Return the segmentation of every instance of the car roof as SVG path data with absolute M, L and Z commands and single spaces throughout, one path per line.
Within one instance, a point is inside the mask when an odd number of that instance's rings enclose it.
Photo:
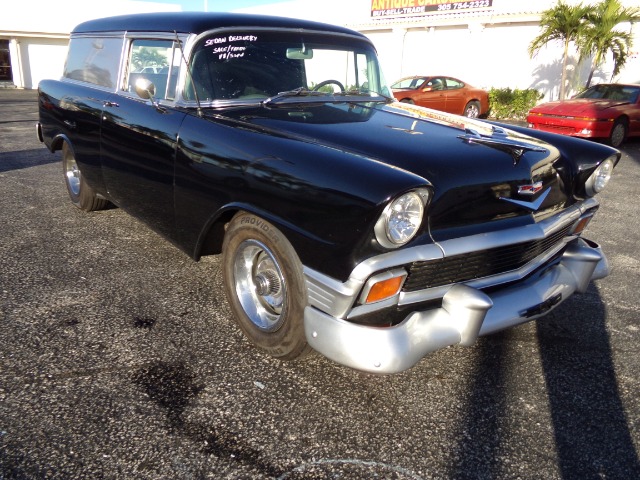
M 601 83 L 593 85 L 592 85 L 586 89 L 601 86 L 616 86 L 633 87 L 637 88 L 640 87 L 640 84 L 636 83 L 637 84 L 631 83 Z
M 74 28 L 71 34 L 105 32 L 162 32 L 193 33 L 198 34 L 212 29 L 228 27 L 293 28 L 354 35 L 367 39 L 365 35 L 347 28 L 323 23 L 275 16 L 229 13 L 199 12 L 157 12 L 106 17 L 92 20 L 81 23 Z

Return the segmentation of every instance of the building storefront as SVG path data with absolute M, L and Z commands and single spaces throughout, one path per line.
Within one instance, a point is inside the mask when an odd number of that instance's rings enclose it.
M 12 79 L 11 64 L 9 52 L 9 40 L 0 39 L 0 82 L 10 82 Z

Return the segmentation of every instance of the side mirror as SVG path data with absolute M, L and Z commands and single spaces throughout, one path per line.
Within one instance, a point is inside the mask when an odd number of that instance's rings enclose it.
M 433 87 L 429 86 L 427 87 L 425 87 L 421 90 L 424 92 L 431 92 L 433 89 Z
M 135 83 L 135 91 L 138 96 L 144 99 L 153 101 L 153 99 L 156 93 L 156 89 L 154 84 L 150 80 L 143 78 L 138 78 Z

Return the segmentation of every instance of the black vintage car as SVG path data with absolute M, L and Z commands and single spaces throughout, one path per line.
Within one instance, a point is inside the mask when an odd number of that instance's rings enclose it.
M 380 70 L 374 46 L 365 36 L 345 28 L 285 18 L 229 14 L 165 13 L 114 17 L 82 23 L 72 32 L 63 79 L 40 82 L 38 136 L 51 151 L 62 150 L 63 175 L 73 204 L 87 212 L 115 204 L 162 234 L 195 259 L 221 253 L 227 296 L 236 321 L 251 342 L 274 357 L 290 361 L 314 349 L 337 362 L 365 371 L 391 374 L 411 367 L 428 353 L 449 345 L 472 345 L 477 337 L 538 318 L 610 271 L 599 245 L 580 236 L 599 206 L 594 196 L 604 188 L 621 153 L 607 146 L 533 130 L 488 123 L 395 102 Z

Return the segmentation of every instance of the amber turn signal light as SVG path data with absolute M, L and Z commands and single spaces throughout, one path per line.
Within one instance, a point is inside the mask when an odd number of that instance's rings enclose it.
M 576 235 L 580 235 L 584 230 L 592 219 L 592 215 L 590 215 L 580 219 L 575 225 L 572 233 Z
M 401 287 L 404 276 L 395 277 L 375 283 L 371 288 L 367 296 L 365 303 L 371 303 L 395 296 L 397 294 Z

